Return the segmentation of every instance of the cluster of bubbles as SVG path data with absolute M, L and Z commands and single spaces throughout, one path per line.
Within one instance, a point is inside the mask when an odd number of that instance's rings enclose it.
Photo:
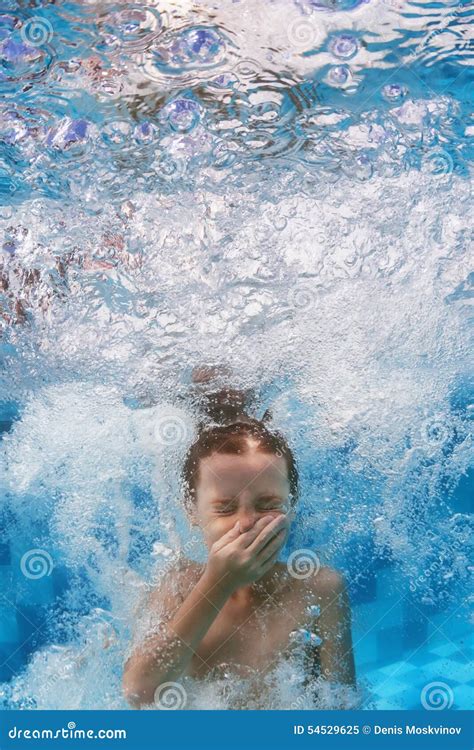
M 225 170 L 229 179 L 240 179 L 237 167 L 268 168 L 262 159 L 287 158 L 307 169 L 326 170 L 332 177 L 345 168 L 364 181 L 374 173 L 395 174 L 428 160 L 445 159 L 452 173 L 457 160 L 461 171 L 468 145 L 456 138 L 465 113 L 448 101 L 424 109 L 416 104 L 424 89 L 417 79 L 395 80 L 390 56 L 394 40 L 387 28 L 379 43 L 389 57 L 379 71 L 370 55 L 370 42 L 378 33 L 353 22 L 354 31 L 347 31 L 350 12 L 370 13 L 368 4 L 293 5 L 277 3 L 267 8 L 267 37 L 258 40 L 256 59 L 241 57 L 242 35 L 248 32 L 246 16 L 238 22 L 224 2 L 222 24 L 198 23 L 193 15 L 173 8 L 174 24 L 165 12 L 137 5 L 103 9 L 94 25 L 86 12 L 77 46 L 88 46 L 88 55 L 73 57 L 69 53 L 69 36 L 79 33 L 72 10 L 34 16 L 7 14 L 0 16 L 0 38 L 3 66 L 0 84 L 6 95 L 0 113 L 0 136 L 7 157 L 0 167 L 0 186 L 8 200 L 20 201 L 31 195 L 44 194 L 67 200 L 99 204 L 104 200 L 85 188 L 106 176 L 107 199 L 120 200 L 125 183 L 153 189 L 172 179 L 172 189 L 193 180 L 215 183 L 215 170 Z M 16 96 L 19 81 L 37 81 L 47 77 L 49 97 Z M 372 132 L 364 142 L 350 135 L 364 121 Z M 287 36 L 272 38 L 284 13 L 288 17 Z M 326 102 L 331 100 L 337 118 L 329 125 Z M 269 59 L 268 47 L 276 47 L 281 56 Z M 75 103 L 68 109 L 64 104 L 64 90 Z M 451 17 L 439 13 L 443 30 Z M 78 86 L 84 93 L 80 104 L 75 102 Z M 69 162 L 67 175 L 61 174 L 64 158 Z M 362 15 L 360 20 L 372 24 L 374 17 Z M 463 68 L 455 79 L 465 79 Z

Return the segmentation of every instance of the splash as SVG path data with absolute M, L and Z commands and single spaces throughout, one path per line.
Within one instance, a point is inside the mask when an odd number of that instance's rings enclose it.
M 230 366 L 236 387 L 256 387 L 260 407 L 271 407 L 274 425 L 286 434 L 299 462 L 302 485 L 299 511 L 287 549 L 317 547 L 322 558 L 349 572 L 346 550 L 365 533 L 394 564 L 402 582 L 421 602 L 451 606 L 464 598 L 468 579 L 469 518 L 455 492 L 472 470 L 471 229 L 470 135 L 463 86 L 467 86 L 464 18 L 449 5 L 430 13 L 439 35 L 422 31 L 427 8 L 404 14 L 395 3 L 259 3 L 253 16 L 229 1 L 212 14 L 203 6 L 124 9 L 120 6 L 43 9 L 32 26 L 25 11 L 1 17 L 2 87 L 6 94 L 0 117 L 2 220 L 0 275 L 0 383 L 4 400 L 20 403 L 20 418 L 1 442 L 0 500 L 16 531 L 18 563 L 27 550 L 41 550 L 73 576 L 47 632 L 50 645 L 34 653 L 25 671 L 1 688 L 4 705 L 25 708 L 125 708 L 119 679 L 143 594 L 180 552 L 202 562 L 206 554 L 202 539 L 192 536 L 182 507 L 179 468 L 196 427 L 197 412 L 189 393 L 189 371 L 204 362 Z M 310 697 L 301 697 L 302 666 L 282 656 L 268 676 L 264 708 L 328 708 L 355 698 L 319 681 Z M 187 707 L 258 707 L 251 676 L 227 671 L 203 683 L 186 680 Z M 427 96 L 425 64 L 440 60 L 456 82 L 456 96 L 433 79 Z M 19 80 L 49 81 L 52 95 L 14 96 Z M 79 36 L 71 56 L 71 24 Z M 406 67 L 393 60 L 395 43 Z

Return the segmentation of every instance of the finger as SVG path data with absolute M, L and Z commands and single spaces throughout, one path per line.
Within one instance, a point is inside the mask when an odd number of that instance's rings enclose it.
M 262 534 L 272 533 L 268 529 L 273 529 L 275 525 L 281 522 L 280 519 L 284 516 L 280 513 L 278 516 L 270 515 L 265 516 L 257 521 L 253 527 L 249 531 L 242 535 L 242 540 L 244 543 L 245 547 L 251 547 Z
M 274 554 L 275 550 L 279 552 L 283 546 L 286 540 L 287 534 L 287 529 L 281 529 L 257 554 L 257 559 L 260 561 L 264 561 L 273 554 Z
M 280 530 L 289 526 L 289 522 L 287 518 L 284 514 L 281 514 L 274 518 L 272 523 L 268 524 L 260 533 L 249 547 L 250 551 L 257 553 L 266 546 L 266 545 Z
M 261 570 L 261 574 L 262 576 L 270 569 L 274 566 L 278 559 L 279 554 L 281 550 L 278 550 L 272 554 L 264 563 L 262 563 L 260 570 Z
M 253 527 L 247 531 L 241 534 L 240 540 L 244 547 L 248 547 L 258 536 L 263 529 L 273 521 L 274 517 L 271 515 L 266 515 L 256 521 Z
M 264 529 L 249 548 L 249 549 L 253 554 L 258 555 L 263 550 L 283 531 L 288 528 L 288 522 L 283 518 L 277 518 L 275 522 Z
M 239 521 L 236 521 L 233 527 L 215 542 L 215 550 L 217 551 L 221 549 L 226 545 L 236 539 L 240 536 L 240 532 Z

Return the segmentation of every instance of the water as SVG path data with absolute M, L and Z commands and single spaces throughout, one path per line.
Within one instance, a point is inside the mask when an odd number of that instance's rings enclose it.
M 0 20 L 0 210 L 2 233 L 0 308 L 1 465 L 2 573 L 0 691 L 4 708 L 125 708 L 120 686 L 121 670 L 145 588 L 179 550 L 202 562 L 205 552 L 187 526 L 179 498 L 178 467 L 195 430 L 195 414 L 187 396 L 191 368 L 204 362 L 231 365 L 236 387 L 257 386 L 261 411 L 268 406 L 296 452 L 303 484 L 298 514 L 282 559 L 296 549 L 317 550 L 320 559 L 343 570 L 350 587 L 359 696 L 343 696 L 344 688 L 320 683 L 314 702 L 300 691 L 303 668 L 296 655 L 277 655 L 267 675 L 268 698 L 256 705 L 251 673 L 237 675 L 225 666 L 196 691 L 191 678 L 184 679 L 186 707 L 335 707 L 341 699 L 379 708 L 468 707 L 473 695 L 469 672 L 469 529 L 472 492 L 472 133 L 472 5 L 451 3 L 270 1 L 230 2 L 124 5 L 108 3 L 6 4 Z M 184 708 L 182 692 L 170 697 Z

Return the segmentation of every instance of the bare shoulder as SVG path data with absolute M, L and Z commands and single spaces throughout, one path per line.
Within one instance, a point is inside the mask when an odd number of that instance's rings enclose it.
M 160 571 L 157 578 L 151 586 L 147 602 L 149 607 L 154 608 L 164 604 L 168 606 L 183 601 L 186 596 L 197 582 L 202 572 L 204 566 L 188 559 L 181 555 L 174 563 Z
M 335 595 L 343 592 L 346 585 L 344 577 L 341 572 L 329 567 L 323 566 L 314 577 L 314 584 L 321 595 Z
M 322 566 L 317 572 L 301 580 L 303 592 L 326 602 L 334 600 L 340 596 L 345 594 L 346 590 L 346 584 L 345 579 L 341 572 L 326 566 Z

